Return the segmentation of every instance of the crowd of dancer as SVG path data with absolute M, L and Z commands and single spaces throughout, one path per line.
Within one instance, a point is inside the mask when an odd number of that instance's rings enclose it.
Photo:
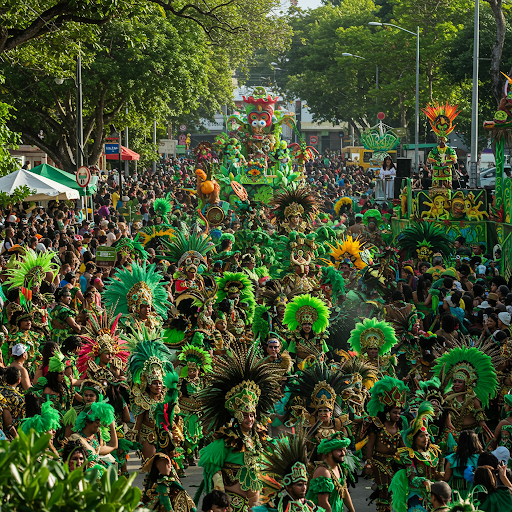
M 164 161 L 156 174 L 145 172 L 120 185 L 112 174 L 100 182 L 91 223 L 75 205 L 51 202 L 47 208 L 25 205 L 3 212 L 3 240 L 0 251 L 2 313 L 0 383 L 1 431 L 5 441 L 32 430 L 52 433 L 51 451 L 71 467 L 100 471 L 112 466 L 125 475 L 128 452 L 138 451 L 146 475 L 143 504 L 153 510 L 193 511 L 204 493 L 203 511 L 230 508 L 236 512 L 301 511 L 354 512 L 349 487 L 367 477 L 378 512 L 470 510 L 512 511 L 512 479 L 507 467 L 512 447 L 511 291 L 500 273 L 500 249 L 479 243 L 468 247 L 464 239 L 450 240 L 440 227 L 417 222 L 393 239 L 390 227 L 393 205 L 373 203 L 369 177 L 360 169 L 338 168 L 335 160 L 308 166 L 300 184 L 276 190 L 270 204 L 233 200 L 222 223 L 209 226 L 197 195 L 193 162 Z M 188 467 L 199 464 L 205 476 L 195 498 L 188 495 L 181 483 Z M 125 218 L 125 205 L 137 198 L 141 219 Z M 116 248 L 115 262 L 98 258 L 102 247 Z

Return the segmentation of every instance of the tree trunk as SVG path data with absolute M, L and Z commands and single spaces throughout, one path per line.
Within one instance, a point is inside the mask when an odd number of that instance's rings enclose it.
M 490 69 L 491 79 L 491 89 L 497 105 L 498 105 L 503 96 L 502 87 L 502 76 L 500 72 L 500 68 L 503 48 L 506 31 L 506 23 L 502 7 L 502 0 L 484 0 L 489 3 L 495 19 L 496 25 L 496 37 L 491 55 L 491 65 Z

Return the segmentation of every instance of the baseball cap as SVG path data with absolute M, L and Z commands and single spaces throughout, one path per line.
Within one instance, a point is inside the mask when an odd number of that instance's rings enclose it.
M 21 343 L 14 345 L 12 349 L 12 354 L 17 357 L 21 356 L 23 353 L 27 352 L 28 349 L 27 346 Z
M 512 316 L 507 312 L 502 312 L 498 314 L 498 317 L 503 323 L 504 324 L 508 326 L 510 325 L 512 318 Z
M 507 465 L 510 458 L 510 453 L 508 449 L 506 447 L 502 446 L 498 446 L 493 452 L 491 452 L 498 460 L 499 461 L 503 461 L 505 465 Z
M 480 274 L 485 274 L 487 269 L 485 265 L 478 265 L 477 269 L 477 273 Z
M 17 220 L 16 216 L 12 215 L 10 215 L 7 220 L 9 222 L 13 223 L 17 221 Z
M 446 501 L 450 500 L 452 492 L 451 488 L 445 481 L 439 481 L 441 482 L 436 482 L 431 485 L 430 489 L 432 494 L 434 494 L 439 497 Z

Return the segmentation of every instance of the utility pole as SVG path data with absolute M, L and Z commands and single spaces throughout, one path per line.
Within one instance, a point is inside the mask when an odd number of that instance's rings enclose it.
M 474 42 L 473 65 L 472 105 L 471 128 L 471 144 L 470 181 L 470 188 L 475 188 L 477 183 L 478 144 L 478 89 L 479 67 L 479 0 L 475 0 L 474 23 Z
M 76 68 L 76 139 L 77 143 L 76 152 L 76 172 L 80 166 L 84 166 L 83 151 L 83 130 L 82 107 L 82 91 L 81 68 L 81 58 L 80 51 L 79 49 Z

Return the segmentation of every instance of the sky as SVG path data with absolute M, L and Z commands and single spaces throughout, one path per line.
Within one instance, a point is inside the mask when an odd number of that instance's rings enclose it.
M 322 1 L 318 0 L 298 0 L 298 6 L 304 9 L 311 8 L 315 8 L 320 6 Z

